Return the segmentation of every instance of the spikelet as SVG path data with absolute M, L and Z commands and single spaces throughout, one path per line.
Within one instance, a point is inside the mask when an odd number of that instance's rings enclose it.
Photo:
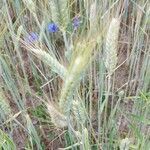
M 65 115 L 69 113 L 71 106 L 72 108 L 72 97 L 75 89 L 79 83 L 81 78 L 87 67 L 90 61 L 89 62 L 92 52 L 92 51 L 95 46 L 95 42 L 90 41 L 90 42 L 83 41 L 83 42 L 79 43 L 81 42 L 78 43 L 75 51 L 77 51 L 78 55 L 76 56 L 75 60 L 72 60 L 71 64 L 68 70 L 68 72 L 66 76 L 65 80 L 61 93 L 59 103 L 59 105 L 61 109 L 64 113 Z
M 118 37 L 119 33 L 120 21 L 118 18 L 113 18 L 110 24 L 109 29 L 107 33 L 106 40 L 105 54 L 105 65 L 109 75 L 112 75 L 117 64 L 117 53 Z
M 68 9 L 67 2 L 68 4 L 67 0 L 50 0 L 49 2 L 51 11 L 52 19 L 53 21 L 63 28 L 66 28 L 68 20 Z
M 73 108 L 72 106 L 73 113 L 75 117 L 75 118 L 77 121 L 78 122 L 83 125 L 85 122 L 87 118 L 86 119 L 86 114 L 85 109 L 81 102 L 78 100 L 74 100 L 73 103 Z
M 30 48 L 32 49 L 28 49 L 31 51 L 40 59 L 45 63 L 51 67 L 52 71 L 53 71 L 59 75 L 60 77 L 64 79 L 66 75 L 67 72 L 64 66 L 60 64 L 57 60 L 58 59 L 53 58 L 51 55 L 44 51 L 40 49 Z
M 36 9 L 35 8 L 35 3 L 31 0 L 23 0 L 24 3 L 29 10 L 30 11 L 33 13 L 35 13 Z
M 47 104 L 48 111 L 51 117 L 51 120 L 54 125 L 59 128 L 62 128 L 67 127 L 67 117 L 65 116 L 60 112 L 50 103 Z

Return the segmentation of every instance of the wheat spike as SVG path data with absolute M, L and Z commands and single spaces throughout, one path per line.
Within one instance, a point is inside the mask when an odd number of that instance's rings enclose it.
M 45 63 L 51 67 L 52 71 L 53 71 L 58 74 L 58 75 L 64 79 L 66 75 L 67 72 L 64 66 L 62 65 L 54 58 L 49 54 L 46 52 L 40 49 L 32 48 L 29 50 L 31 51 L 40 59 Z
M 83 149 L 87 150 L 91 150 L 90 141 L 89 140 L 89 136 L 87 128 L 83 128 L 82 135 L 82 139 L 83 143 L 82 141 L 83 145 Z
M 83 125 L 84 124 L 86 120 L 86 116 L 85 109 L 81 102 L 78 100 L 74 100 L 73 103 L 73 108 L 72 108 L 74 116 L 75 116 L 75 118 L 77 121 L 78 122 Z
M 90 58 L 92 53 L 92 51 L 95 46 L 95 42 L 91 41 L 90 42 L 86 41 L 82 41 L 84 42 L 79 43 L 81 42 L 78 43 L 75 52 L 76 50 L 78 54 L 74 60 L 72 60 L 71 64 L 68 70 L 68 72 L 65 79 L 64 85 L 61 92 L 59 103 L 59 105 L 61 109 L 64 113 L 66 115 L 70 111 L 70 107 L 72 107 L 72 101 L 73 101 L 72 97 L 75 89 L 79 83 L 81 78 L 87 67 L 89 63 Z
M 92 29 L 94 25 L 95 25 L 97 21 L 96 20 L 96 12 L 97 14 L 96 9 L 96 1 L 92 3 L 90 9 L 90 19 L 89 17 L 90 21 L 90 28 Z
M 59 109 L 57 109 L 50 103 L 47 104 L 48 111 L 51 117 L 52 123 L 57 127 L 62 128 L 67 127 L 67 117 L 62 114 L 62 113 L 57 110 Z
M 117 63 L 117 53 L 118 37 L 119 33 L 120 21 L 118 18 L 113 18 L 111 22 L 107 33 L 106 40 L 105 55 L 105 65 L 109 75 L 111 75 L 113 73 Z
M 68 4 L 67 0 L 50 0 L 49 2 L 51 10 L 52 20 L 60 26 L 66 28 L 68 20 L 68 13 L 69 15 L 68 10 L 67 2 Z

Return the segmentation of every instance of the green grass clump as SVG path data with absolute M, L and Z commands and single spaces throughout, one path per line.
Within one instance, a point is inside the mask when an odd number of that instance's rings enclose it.
M 0 131 L 0 149 L 11 150 L 17 149 L 16 148 L 15 144 L 12 140 L 12 139 L 9 138 L 6 133 L 4 133 L 1 129 Z

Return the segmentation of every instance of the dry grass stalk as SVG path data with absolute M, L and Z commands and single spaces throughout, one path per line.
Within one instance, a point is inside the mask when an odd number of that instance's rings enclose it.
M 97 18 L 96 17 L 97 13 L 96 8 L 96 2 L 97 1 L 93 2 L 90 8 L 90 26 L 91 30 L 92 28 L 96 23 L 97 21 L 96 20 Z
M 31 0 L 23 0 L 24 3 L 29 10 L 30 11 L 33 13 L 35 13 L 36 9 L 35 7 L 35 3 Z

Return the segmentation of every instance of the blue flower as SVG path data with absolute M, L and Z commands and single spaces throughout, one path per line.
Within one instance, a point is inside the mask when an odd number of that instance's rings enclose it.
M 52 33 L 53 33 L 57 32 L 59 28 L 58 28 L 57 24 L 53 23 L 49 23 L 48 26 L 48 31 Z
M 30 43 L 31 43 L 38 40 L 38 38 L 39 38 L 37 33 L 33 32 L 29 33 L 28 37 L 26 39 L 27 42 Z
M 80 23 L 79 17 L 77 15 L 73 20 L 73 26 L 75 30 L 79 27 Z

